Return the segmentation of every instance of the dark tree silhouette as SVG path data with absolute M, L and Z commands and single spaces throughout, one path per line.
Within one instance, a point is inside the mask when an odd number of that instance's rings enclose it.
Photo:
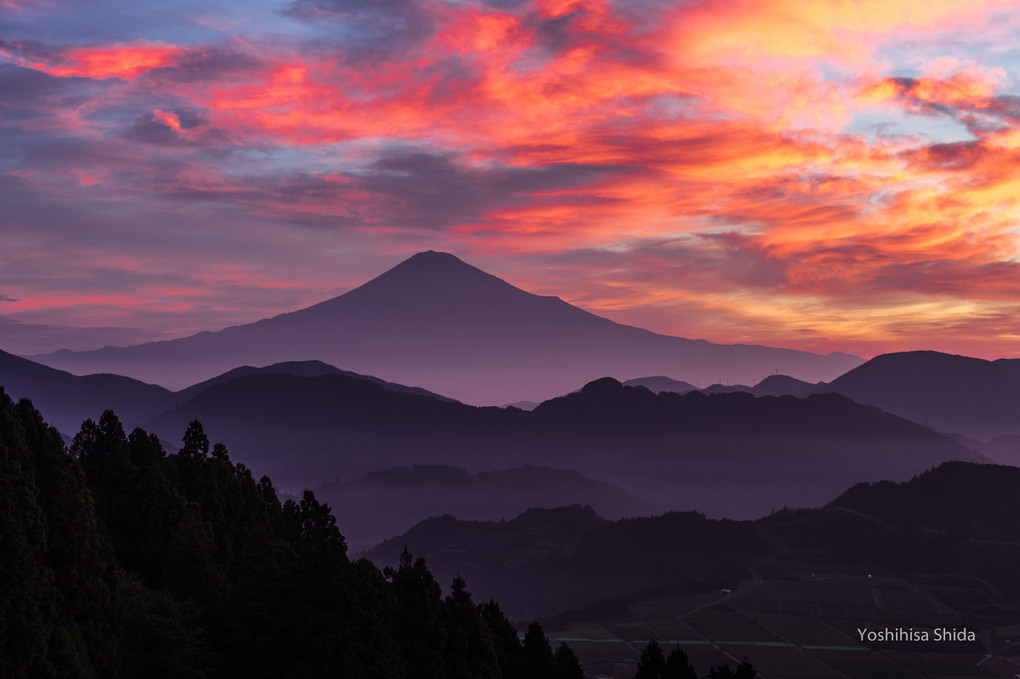
M 698 679 L 696 671 L 690 663 L 686 653 L 677 646 L 674 649 L 667 658 L 661 675 L 663 679 Z
M 657 641 L 651 640 L 646 646 L 640 657 L 636 674 L 634 679 L 661 679 L 663 670 L 665 668 L 666 662 L 661 648 Z

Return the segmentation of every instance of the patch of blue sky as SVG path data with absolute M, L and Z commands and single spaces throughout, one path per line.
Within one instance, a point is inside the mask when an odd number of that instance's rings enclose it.
M 358 139 L 347 141 L 297 146 L 282 145 L 277 146 L 252 147 L 245 149 L 237 149 L 236 153 L 246 157 L 250 162 L 244 164 L 243 173 L 250 173 L 254 170 L 262 172 L 308 174 L 312 175 L 338 173 L 357 174 L 366 170 L 388 149 L 406 149 L 406 142 L 376 139 Z
M 869 143 L 890 137 L 907 138 L 916 137 L 924 143 L 949 143 L 974 140 L 975 138 L 963 124 L 947 116 L 933 115 L 929 116 L 914 114 L 901 110 L 894 113 L 887 111 L 876 113 L 858 112 L 843 129 L 843 133 L 866 139 Z
M 196 0 L 164 0 L 160 2 L 124 2 L 120 0 L 91 0 L 87 2 L 47 3 L 29 6 L 23 11 L 7 13 L 0 21 L 0 35 L 15 35 L 22 40 L 33 40 L 50 44 L 95 44 L 143 41 L 177 44 L 198 44 L 215 40 L 226 34 L 252 35 L 283 32 L 293 36 L 307 30 L 300 22 L 282 13 L 288 5 L 277 0 L 248 0 L 244 2 L 207 3 Z

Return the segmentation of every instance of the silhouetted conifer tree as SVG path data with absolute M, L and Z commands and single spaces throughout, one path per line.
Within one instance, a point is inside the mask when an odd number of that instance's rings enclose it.
M 492 634 L 498 662 L 503 679 L 526 679 L 524 664 L 522 644 L 517 631 L 502 611 L 497 601 L 492 600 L 479 606 L 482 617 Z
M 555 652 L 555 670 L 553 676 L 557 679 L 584 679 L 584 673 L 576 656 L 572 650 L 565 642 L 561 642 Z
M 447 636 L 444 654 L 449 679 L 497 679 L 501 676 L 491 633 L 466 589 L 466 582 L 458 575 L 453 581 L 450 594 L 445 598 L 443 609 Z
M 555 667 L 555 658 L 549 642 L 538 622 L 531 622 L 523 640 L 523 662 L 525 670 L 524 676 L 535 679 L 552 679 Z
M 651 640 L 646 646 L 640 657 L 636 674 L 634 679 L 661 679 L 663 670 L 666 663 L 663 652 L 659 644 L 655 640 Z
M 661 675 L 663 679 L 698 679 L 696 671 L 690 663 L 686 653 L 677 646 L 670 654 L 667 658 Z
M 734 674 L 735 679 L 754 679 L 758 676 L 756 671 L 746 655 L 742 657 L 742 662 L 738 665 Z
M 79 462 L 67 452 L 57 431 L 45 423 L 26 398 L 14 404 L 0 388 L 0 509 L 0 574 L 0 676 L 44 676 L 104 677 L 112 674 L 116 665 L 120 613 L 112 556 L 101 542 L 92 498 Z
M 223 678 L 334 676 L 355 679 L 571 679 L 582 676 L 575 655 L 563 644 L 554 655 L 540 627 L 533 623 L 523 645 L 495 602 L 476 607 L 459 576 L 446 599 L 422 559 L 414 560 L 405 548 L 398 568 L 381 572 L 367 560 L 349 561 L 345 541 L 329 508 L 307 490 L 298 501 L 282 503 L 267 476 L 256 482 L 245 465 L 233 464 L 223 444 L 211 447 L 199 421 L 189 423 L 180 454 L 167 455 L 156 437 L 136 428 L 128 437 L 113 411 L 84 423 L 67 454 L 57 432 L 44 424 L 27 400 L 15 406 L 0 389 L 0 628 L 0 676 L 148 677 Z
M 197 420 L 193 420 L 189 424 L 182 439 L 183 443 L 183 447 L 180 451 L 180 455 L 188 457 L 204 457 L 208 456 L 210 442 L 204 431 L 202 424 Z
M 383 571 L 391 583 L 399 611 L 395 627 L 395 636 L 401 647 L 407 679 L 439 679 L 447 673 L 443 652 L 447 636 L 444 624 L 441 588 L 426 567 L 424 558 L 413 559 L 405 544 L 397 569 L 388 567 Z

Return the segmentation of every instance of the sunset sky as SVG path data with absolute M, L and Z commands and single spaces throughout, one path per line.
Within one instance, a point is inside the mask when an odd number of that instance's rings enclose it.
M 182 336 L 290 311 L 347 291 L 422 249 L 444 250 L 534 293 L 554 295 L 615 320 L 685 337 L 861 354 L 923 348 L 987 357 L 1020 355 L 1020 2 L 751 0 L 710 2 L 450 0 L 140 1 L 0 0 L 0 349 L 26 353 Z

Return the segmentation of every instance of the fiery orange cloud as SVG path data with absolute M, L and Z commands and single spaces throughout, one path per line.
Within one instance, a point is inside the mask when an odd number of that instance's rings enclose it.
M 169 66 L 181 52 L 180 48 L 158 44 L 136 43 L 129 45 L 113 45 L 67 48 L 55 57 L 43 59 L 28 57 L 19 57 L 13 60 L 21 66 L 42 71 L 54 76 L 65 77 L 77 76 L 97 79 L 114 78 L 129 80 L 154 69 Z
M 914 79 L 886 79 L 866 87 L 860 94 L 866 100 L 880 101 L 897 96 L 922 104 L 933 104 L 951 106 L 963 104 L 976 109 L 987 108 L 996 92 L 999 80 L 988 77 L 989 74 L 970 71 L 958 71 L 948 78 L 940 79 L 925 77 Z
M 757 230 L 766 257 L 793 257 L 822 242 L 853 243 L 865 232 L 886 239 L 891 250 L 918 250 L 918 260 L 955 241 L 951 238 L 915 238 L 928 220 L 937 219 L 928 190 L 910 177 L 901 150 L 830 136 L 851 114 L 846 90 L 824 81 L 812 63 L 817 58 L 852 65 L 866 63 L 875 40 L 896 30 L 932 31 L 967 20 L 973 10 L 951 2 L 921 5 L 912 2 L 838 3 L 805 7 L 802 3 L 738 2 L 678 7 L 662 28 L 642 37 L 643 60 L 607 59 L 604 37 L 625 33 L 629 27 L 610 13 L 605 3 L 576 1 L 540 3 L 538 13 L 547 18 L 581 15 L 569 29 L 575 39 L 533 71 L 513 68 L 513 60 L 537 44 L 538 36 L 514 15 L 473 11 L 447 18 L 434 44 L 468 56 L 477 73 L 449 98 L 431 96 L 437 81 L 411 77 L 430 61 L 376 63 L 366 74 L 331 63 L 282 62 L 256 83 L 210 91 L 212 107 L 252 130 L 306 144 L 350 138 L 419 137 L 455 147 L 508 149 L 512 164 L 537 168 L 561 163 L 632 164 L 656 171 L 538 196 L 543 203 L 491 212 L 485 223 L 462 226 L 457 233 L 503 232 L 506 246 L 525 233 L 532 249 L 608 244 L 623 237 L 645 237 L 664 230 L 692 231 L 710 217 Z M 899 96 L 931 103 L 988 106 L 995 82 L 974 71 L 961 70 L 943 79 L 881 80 L 860 94 L 863 103 Z M 673 124 L 648 119 L 645 99 L 665 95 L 682 96 L 697 115 L 735 114 L 746 122 L 736 126 L 713 120 L 702 127 L 688 118 Z M 791 270 L 789 281 L 792 287 L 866 276 L 867 266 L 829 254 L 819 276 Z M 791 120 L 826 133 L 817 138 L 788 132 Z M 643 130 L 639 135 L 625 133 L 630 119 Z M 952 212 L 965 220 L 968 203 Z M 992 235 L 978 240 L 983 248 L 995 240 Z M 887 194 L 885 207 L 870 197 Z M 876 211 L 885 214 L 876 232 Z
M 181 129 L 180 117 L 174 113 L 168 113 L 158 109 L 153 111 L 154 117 L 168 127 L 179 132 Z
M 199 75 L 187 48 L 141 43 L 61 49 L 55 57 L 16 53 L 11 59 L 54 75 L 129 80 L 158 69 L 187 63 L 187 78 L 156 73 L 138 83 L 106 83 L 134 95 L 151 82 L 160 83 L 127 119 L 152 110 L 143 120 L 198 137 L 189 111 L 199 110 L 217 142 L 243 150 L 248 142 L 314 158 L 315 170 L 239 178 L 237 168 L 200 169 L 159 125 L 131 139 L 162 155 L 150 187 L 163 197 L 241 205 L 249 215 L 277 222 L 326 224 L 418 242 L 428 237 L 452 239 L 465 252 L 541 255 L 589 250 L 638 254 L 642 248 L 667 247 L 678 264 L 647 280 L 614 277 L 624 266 L 607 267 L 600 294 L 575 293 L 594 308 L 693 306 L 706 318 L 756 329 L 761 339 L 785 324 L 817 344 L 842 335 L 864 346 L 869 327 L 882 342 L 895 340 L 896 303 L 933 328 L 953 314 L 982 313 L 982 304 L 1004 304 L 1019 291 L 1015 215 L 1020 213 L 1020 134 L 1004 71 L 937 53 L 892 68 L 880 50 L 930 38 L 935 43 L 960 26 L 979 32 L 1007 2 L 872 0 L 806 3 L 795 0 L 736 0 L 670 4 L 651 21 L 607 0 L 542 0 L 497 10 L 484 3 L 428 2 L 425 36 L 361 59 L 345 54 L 342 45 L 271 45 L 228 77 Z M 966 140 L 936 144 L 922 136 L 855 129 L 850 123 L 875 112 L 953 120 Z M 444 161 L 433 186 L 424 164 L 388 168 L 390 148 Z M 826 315 L 832 301 L 860 307 L 838 319 Z M 106 181 L 101 167 L 76 177 L 82 186 Z M 470 207 L 441 211 L 434 204 L 460 201 Z M 231 43 L 259 51 L 257 36 Z M 502 191 L 483 183 L 490 176 L 510 186 Z M 111 127 L 105 138 L 129 138 Z

